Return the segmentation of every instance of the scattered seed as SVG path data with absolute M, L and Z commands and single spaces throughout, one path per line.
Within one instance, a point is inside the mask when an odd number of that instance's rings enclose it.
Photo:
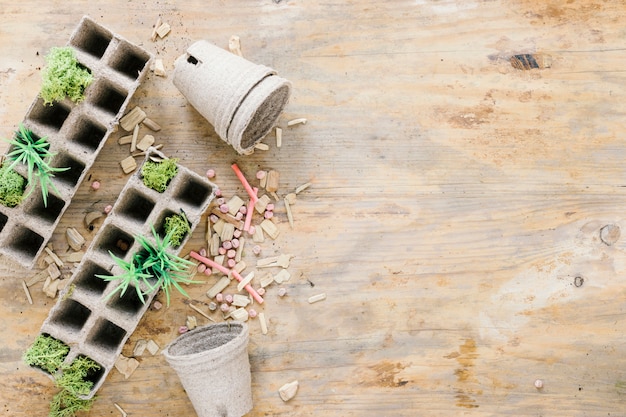
M 233 249 L 229 249 L 226 253 L 227 258 L 231 259 L 235 258 L 237 251 Z
M 179 334 L 183 334 L 189 331 L 190 330 L 186 327 L 188 326 L 180 326 L 178 330 Z
M 250 318 L 254 318 L 257 317 L 258 313 L 253 309 L 249 309 L 248 312 L 248 314 Z
M 212 214 L 209 216 L 211 223 L 216 223 L 219 219 L 218 215 Z
M 224 213 L 228 213 L 229 211 L 229 206 L 226 204 L 221 204 L 219 207 L 220 212 Z
M 153 309 L 158 311 L 159 310 L 163 307 L 162 303 L 157 300 L 156 302 L 155 300 L 152 306 Z
M 543 388 L 544 385 L 543 380 L 539 379 L 536 379 L 534 383 L 535 388 L 539 390 Z
M 216 303 L 211 301 L 210 303 L 209 301 L 208 307 L 210 311 L 215 311 L 217 309 L 217 305 Z
M 206 172 L 206 174 L 207 178 L 211 179 L 215 177 L 215 170 L 211 169 L 208 169 Z
M 270 210 L 266 211 L 265 210 L 264 217 L 266 219 L 270 219 L 272 218 L 274 214 L 273 211 L 268 211 Z
M 238 220 L 242 220 L 244 216 L 245 215 L 241 212 L 239 211 L 235 214 L 235 218 Z
M 222 196 L 222 192 L 221 189 L 217 188 L 216 190 L 215 188 L 215 195 L 216 197 L 220 197 Z
M 228 259 L 227 264 L 227 265 L 229 268 L 233 268 L 235 267 L 237 263 L 235 259 Z
M 233 245 L 231 240 L 227 240 L 222 243 L 222 247 L 227 250 L 229 250 L 233 248 Z
M 247 207 L 244 205 L 243 205 L 239 208 L 239 212 L 243 214 L 244 216 L 247 212 Z
M 252 250 L 255 255 L 259 255 L 261 252 L 261 247 L 259 245 L 255 245 Z
M 207 268 L 205 264 L 200 263 L 197 267 L 197 272 L 199 273 L 203 273 L 205 272 Z
M 235 229 L 235 231 L 233 233 L 234 238 L 238 239 L 239 238 L 241 237 L 242 233 L 243 232 L 239 229 Z
M 229 311 L 230 310 L 230 306 L 226 303 L 222 303 L 220 306 L 220 310 L 225 313 Z
M 295 118 L 297 119 L 293 119 L 287 122 L 287 126 L 293 126 L 299 124 L 305 124 L 307 123 L 307 119 L 305 118 Z
M 227 251 L 224 247 L 220 247 L 218 250 L 218 252 L 220 255 L 224 255 L 228 252 Z
M 264 289 L 266 288 L 261 287 L 257 289 L 257 293 L 262 296 L 265 295 L 266 290 Z
M 103 212 L 106 214 L 109 214 L 112 210 L 113 206 L 112 205 L 108 205 L 104 208 Z
M 91 185 L 91 188 L 94 190 L 98 190 L 100 188 L 101 184 L 99 181 L 93 181 Z
M 232 248 L 236 249 L 240 246 L 240 242 L 239 239 L 235 238 L 234 237 L 231 241 L 231 244 Z

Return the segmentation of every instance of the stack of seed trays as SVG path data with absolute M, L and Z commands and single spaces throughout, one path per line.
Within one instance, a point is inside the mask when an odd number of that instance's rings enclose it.
M 55 173 L 52 182 L 58 193 L 51 188 L 45 205 L 39 184 L 17 207 L 9 208 L 0 204 L 0 252 L 26 268 L 32 268 L 47 244 L 61 217 L 70 204 L 77 189 L 86 176 L 110 134 L 116 130 L 119 119 L 124 113 L 129 102 L 149 70 L 152 55 L 142 48 L 128 41 L 85 16 L 81 20 L 71 36 L 67 46 L 71 47 L 80 65 L 88 69 L 93 77 L 93 81 L 85 90 L 85 99 L 77 104 L 67 99 L 47 105 L 39 95 L 32 103 L 22 123 L 24 127 L 32 131 L 34 139 L 46 137 L 50 152 L 56 154 L 49 165 L 54 168 L 70 168 L 64 171 Z M 27 167 L 20 163 L 14 168 L 17 173 L 27 179 Z
M 145 294 L 143 303 L 132 284 L 122 295 L 118 292 L 109 297 L 113 293 L 120 282 L 104 280 L 96 275 L 113 276 L 121 274 L 121 270 L 111 257 L 110 253 L 128 262 L 142 247 L 133 236 L 143 235 L 153 242 L 152 227 L 160 236 L 164 236 L 163 224 L 166 217 L 184 212 L 191 229 L 178 246 L 171 248 L 171 253 L 177 255 L 188 240 L 215 196 L 216 186 L 206 178 L 178 164 L 178 172 L 162 194 L 144 185 L 141 175 L 143 164 L 153 156 L 154 148 L 149 148 L 142 166 L 131 176 L 109 214 L 98 231 L 63 293 L 51 310 L 40 331 L 40 335 L 50 336 L 62 342 L 71 349 L 64 362 L 70 364 L 76 357 L 83 356 L 93 359 L 100 366 L 100 370 L 89 377 L 94 386 L 87 398 L 91 398 L 102 384 L 118 358 L 125 343 L 133 332 L 159 289 Z

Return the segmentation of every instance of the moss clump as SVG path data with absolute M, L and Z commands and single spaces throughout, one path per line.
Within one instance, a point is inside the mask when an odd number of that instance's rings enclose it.
M 178 170 L 177 164 L 178 160 L 177 158 L 169 158 L 171 159 L 166 159 L 160 162 L 146 161 L 142 168 L 143 182 L 146 186 L 162 193 L 166 190 L 167 186 L 171 180 L 177 174 Z
M 7 164 L 0 166 L 0 204 L 1 204 L 7 207 L 16 207 L 22 200 L 26 186 L 26 180 Z
M 66 344 L 50 336 L 44 335 L 39 335 L 29 349 L 25 353 L 22 360 L 28 365 L 37 367 L 53 375 L 61 366 L 70 349 Z
M 62 390 L 54 396 L 50 404 L 50 408 L 49 417 L 74 417 L 79 411 L 89 411 L 95 399 L 83 400 L 73 395 L 66 390 Z
M 91 359 L 84 356 L 78 356 L 70 365 L 66 365 L 61 368 L 62 374 L 56 378 L 56 384 L 62 390 L 54 396 L 50 404 L 50 408 L 49 417 L 73 417 L 78 411 L 88 411 L 91 407 L 96 398 L 85 400 L 78 397 L 88 395 L 93 387 L 93 382 L 88 380 L 89 375 L 100 369 L 100 365 Z
M 85 89 L 93 82 L 93 77 L 89 70 L 79 64 L 71 47 L 61 47 L 59 48 L 52 48 L 46 57 L 46 65 L 42 72 L 42 86 L 40 95 L 44 101 L 44 104 L 51 104 L 55 101 L 63 100 L 66 97 L 77 103 L 83 100 Z
M 170 235 L 171 245 L 175 247 L 179 246 L 185 237 L 191 230 L 191 229 L 184 213 L 179 214 L 175 214 L 166 218 L 165 220 L 164 229 L 166 235 Z

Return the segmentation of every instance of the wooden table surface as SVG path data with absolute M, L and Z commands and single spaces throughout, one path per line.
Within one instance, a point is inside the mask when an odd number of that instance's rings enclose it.
M 626 339 L 625 335 L 626 233 L 610 247 L 599 238 L 603 225 L 626 226 L 626 176 L 624 127 L 626 111 L 625 4 L 617 1 L 583 0 L 364 0 L 313 2 L 294 0 L 206 1 L 63 1 L 3 0 L 0 16 L 0 137 L 10 136 L 38 92 L 44 57 L 50 47 L 64 45 L 84 13 L 164 60 L 170 78 L 149 75 L 132 100 L 164 127 L 156 136 L 164 151 L 198 173 L 214 167 L 223 194 L 246 196 L 229 166 L 235 160 L 250 178 L 260 168 L 280 171 L 280 196 L 308 180 L 313 183 L 292 208 L 296 226 L 291 230 L 281 204 L 275 209 L 281 237 L 264 245 L 262 254 L 293 253 L 287 297 L 279 298 L 275 286 L 268 291 L 263 309 L 269 320 L 269 334 L 262 335 L 257 319 L 251 321 L 250 353 L 254 409 L 249 416 L 436 416 L 441 415 L 626 416 Z M 242 158 L 217 138 L 210 125 L 190 106 L 170 81 L 174 61 L 194 40 L 207 39 L 226 48 L 230 35 L 239 35 L 245 58 L 274 68 L 293 83 L 294 93 L 279 123 L 284 129 L 282 148 L 268 135 L 270 150 Z M 55 300 L 44 297 L 39 284 L 31 288 L 35 304 L 29 306 L 20 283 L 34 274 L 2 257 L 0 269 L 0 379 L 0 414 L 10 416 L 44 416 L 55 389 L 51 380 L 22 364 L 21 355 L 33 340 Z M 139 369 L 127 380 L 115 370 L 110 373 L 89 416 L 117 416 L 116 402 L 131 416 L 191 416 L 195 414 L 174 372 L 161 355 L 141 357 Z M 81 227 L 84 212 L 113 203 L 127 179 L 117 164 L 129 151 L 117 143 L 118 134 L 111 137 L 89 174 L 103 183 L 97 193 L 83 182 L 51 241 L 62 254 L 66 227 L 78 227 L 90 242 L 93 235 Z M 124 350 L 127 355 L 138 338 L 153 338 L 162 347 L 175 338 L 190 311 L 176 295 L 169 309 L 147 312 Z M 541 52 L 553 57 L 550 69 L 519 70 L 510 66 L 510 55 Z M 150 42 L 151 28 L 159 15 L 173 27 L 167 38 Z M 278 397 L 278 387 L 295 379 L 301 384 L 296 397 L 286 404 Z M 203 246 L 203 230 L 197 230 L 182 253 Z M 192 298 L 204 301 L 209 283 L 188 288 Z M 286 120 L 306 116 L 308 124 L 286 128 Z M 307 298 L 325 291 L 327 300 L 309 305 Z M 533 387 L 536 378 L 545 381 L 542 391 Z M 585 279 L 581 287 L 574 286 L 576 276 Z

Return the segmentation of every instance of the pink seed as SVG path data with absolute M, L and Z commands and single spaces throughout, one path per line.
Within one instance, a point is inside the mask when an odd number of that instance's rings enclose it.
M 217 188 L 216 190 L 215 188 L 215 195 L 216 197 L 220 197 L 222 194 L 221 189 Z
M 287 292 L 286 288 L 282 287 L 278 289 L 278 295 L 281 297 L 285 296 Z
M 215 177 L 215 171 L 212 169 L 208 169 L 206 172 L 206 173 L 207 178 L 211 178 L 210 179 Z
M 224 297 L 224 301 L 229 304 L 231 304 L 233 302 L 233 298 L 234 299 L 232 294 L 226 294 Z
M 228 213 L 229 211 L 229 206 L 226 204 L 221 204 L 219 207 L 220 212 L 224 213 Z
M 218 223 L 216 222 L 220 219 L 219 218 L 217 215 L 213 214 L 210 215 L 210 216 L 210 221 L 213 223 Z
M 234 268 L 236 265 L 236 261 L 233 259 L 228 259 L 227 264 L 228 267 L 230 268 Z
M 257 313 L 256 310 L 252 309 L 249 309 L 248 313 L 250 318 L 254 318 L 257 317 Z
M 274 214 L 273 211 L 265 211 L 264 216 L 265 219 L 270 219 L 272 218 Z
M 266 290 L 264 289 L 266 288 L 261 287 L 256 290 L 259 295 L 261 296 L 265 295 Z
M 266 210 L 269 211 L 273 211 L 274 209 L 274 204 L 272 203 L 268 203 L 266 207 Z
M 244 205 L 243 205 L 239 208 L 239 212 L 243 214 L 244 216 L 247 212 L 247 207 Z
M 112 210 L 112 205 L 108 205 L 103 209 L 105 210 L 103 210 L 105 214 L 109 214 Z
M 220 306 L 220 310 L 223 312 L 228 312 L 230 309 L 229 305 L 225 303 L 222 303 Z
M 254 235 L 256 230 L 256 227 L 252 225 L 249 228 L 248 232 L 250 235 Z
M 220 205 L 225 204 L 226 201 L 225 198 L 217 198 L 216 201 L 217 204 Z
M 225 248 L 221 247 L 219 248 L 218 249 L 218 253 L 221 255 L 225 255 L 227 251 Z
M 237 212 L 235 216 L 236 219 L 239 220 L 243 219 L 244 214 L 240 212 Z
M 266 174 L 267 174 L 266 171 L 260 170 L 256 172 L 256 178 L 260 180 L 264 178 L 265 178 Z
M 201 263 L 197 266 L 197 270 L 199 273 L 203 273 L 205 272 L 207 268 L 205 264 Z
M 215 300 L 220 303 L 223 302 L 224 297 L 222 293 L 218 293 L 217 295 L 216 293 Z
M 178 330 L 179 334 L 182 334 L 188 332 L 189 330 L 187 326 L 180 326 Z
M 242 233 L 242 231 L 238 229 L 235 229 L 233 235 L 236 239 L 237 238 L 241 237 Z
M 158 301 L 154 301 L 153 306 L 152 304 L 153 309 L 158 311 L 159 310 L 163 307 L 162 303 Z
M 210 311 L 215 311 L 217 309 L 217 305 L 216 303 L 211 301 L 210 303 L 209 301 L 208 307 Z
M 236 250 L 232 249 L 231 249 L 227 251 L 226 256 L 231 259 L 236 257 Z
M 93 181 L 91 185 L 91 188 L 94 190 L 98 190 L 100 187 L 101 183 L 98 181 Z
M 227 240 L 222 243 L 222 247 L 227 250 L 231 249 L 233 246 L 232 241 Z
M 206 257 L 207 256 L 207 252 L 205 248 L 201 248 L 199 252 L 199 253 L 202 257 Z
M 255 245 L 252 250 L 255 255 L 259 255 L 261 252 L 261 247 L 259 245 Z
M 538 390 L 543 388 L 543 381 L 541 379 L 537 379 L 534 383 L 535 388 L 538 389 Z
M 239 239 L 235 238 L 234 237 L 231 241 L 232 248 L 238 249 L 237 248 L 239 247 L 240 243 Z

